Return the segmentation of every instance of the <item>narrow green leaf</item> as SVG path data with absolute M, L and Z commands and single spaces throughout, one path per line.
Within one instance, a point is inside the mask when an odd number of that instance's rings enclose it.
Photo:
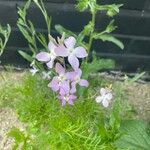
M 72 36 L 76 38 L 77 38 L 77 35 L 71 31 L 67 29 L 60 25 L 55 25 L 55 29 L 61 34 L 63 34 L 64 31 L 67 37 Z
M 23 26 L 19 25 L 18 26 L 21 32 L 29 43 L 33 43 L 31 42 L 33 41 L 31 35 L 30 37 L 29 33 Z
M 105 42 L 106 41 L 107 41 L 111 42 L 115 44 L 122 49 L 124 49 L 124 46 L 122 42 L 116 38 L 110 35 L 106 34 L 96 34 L 94 37 L 94 39 L 99 39 Z
M 128 81 L 130 82 L 128 83 L 132 83 L 137 81 L 146 73 L 144 72 L 141 73 L 134 76 L 136 77 L 134 77 Z
M 19 54 L 28 61 L 30 62 L 34 61 L 33 60 L 32 56 L 31 56 L 28 54 L 22 51 L 19 51 Z

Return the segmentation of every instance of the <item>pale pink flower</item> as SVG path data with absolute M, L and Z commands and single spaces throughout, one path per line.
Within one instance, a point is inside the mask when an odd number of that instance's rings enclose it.
M 65 46 L 62 45 L 57 47 L 55 50 L 55 52 L 57 55 L 58 56 L 64 57 L 68 57 L 68 61 L 74 70 L 77 70 L 79 67 L 79 62 L 78 58 L 84 58 L 88 56 L 87 52 L 86 51 L 83 47 L 79 46 L 80 47 L 75 47 L 76 43 L 76 39 L 75 38 L 71 36 L 71 37 L 68 38 L 64 40 L 64 42 Z
M 57 47 L 51 40 L 48 45 L 49 52 L 41 52 L 36 55 L 36 59 L 39 61 L 44 62 L 46 62 L 46 65 L 50 68 L 52 68 L 54 63 L 54 59 L 55 60 L 57 56 L 55 52 L 55 48 Z

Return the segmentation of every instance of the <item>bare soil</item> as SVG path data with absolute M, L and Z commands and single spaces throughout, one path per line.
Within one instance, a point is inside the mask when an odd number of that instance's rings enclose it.
M 12 148 L 12 144 L 14 143 L 13 139 L 9 138 L 8 138 L 7 134 L 10 130 L 11 128 L 15 127 L 21 129 L 19 130 L 24 130 L 25 126 L 19 121 L 15 112 L 13 112 L 15 111 L 9 108 L 3 108 L 5 109 L 0 109 L 0 150 L 11 150 Z
M 135 111 L 137 115 L 136 116 L 137 119 L 141 119 L 146 121 L 149 122 L 150 122 L 150 84 L 144 84 L 135 83 L 131 84 L 123 85 L 125 87 L 123 87 L 127 95 L 127 97 L 129 101 L 129 102 L 133 107 L 133 108 Z

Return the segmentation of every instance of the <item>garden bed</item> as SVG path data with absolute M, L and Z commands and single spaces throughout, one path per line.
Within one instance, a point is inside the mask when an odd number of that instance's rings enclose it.
M 6 150 L 11 150 L 11 146 L 13 142 L 13 140 L 7 137 L 7 134 L 12 127 L 16 127 L 22 130 L 26 127 L 25 126 L 24 123 L 21 123 L 18 118 L 16 112 L 14 108 L 14 103 L 17 99 L 12 93 L 12 95 L 8 92 L 12 92 L 14 90 L 9 86 L 13 85 L 15 87 L 22 84 L 25 75 L 29 73 L 25 72 L 17 73 L 13 71 L 9 72 L 0 71 L 2 72 L 0 72 L 5 78 L 5 80 L 1 78 L 1 85 L 0 92 L 4 94 L 2 95 L 1 93 L 0 102 L 0 141 L 1 149 Z M 115 86 L 120 85 L 124 91 L 125 93 L 125 97 L 124 101 L 127 101 L 126 105 L 127 103 L 128 116 L 127 118 L 135 118 L 139 120 L 145 120 L 146 122 L 150 122 L 150 95 L 150 84 L 145 84 L 137 83 L 131 84 L 109 79 L 106 77 L 102 79 L 106 82 L 114 84 Z M 8 89 L 5 88 L 8 87 Z M 135 117 L 130 117 L 133 116 Z

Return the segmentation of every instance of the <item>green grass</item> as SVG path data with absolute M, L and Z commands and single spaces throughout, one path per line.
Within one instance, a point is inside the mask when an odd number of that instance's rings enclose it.
M 16 139 L 16 146 L 23 142 L 22 149 L 31 150 L 29 149 L 42 150 L 50 150 L 48 149 L 57 150 L 112 150 L 116 150 L 114 143 L 120 136 L 119 130 L 121 121 L 121 116 L 125 117 L 126 113 L 125 103 L 122 101 L 124 97 L 124 93 L 119 85 L 113 85 L 113 91 L 115 95 L 115 100 L 113 106 L 109 109 L 105 109 L 95 102 L 94 97 L 97 93 L 100 87 L 108 86 L 111 82 L 105 80 L 101 80 L 99 77 L 94 79 L 89 79 L 90 83 L 90 87 L 88 89 L 84 90 L 79 89 L 78 93 L 79 97 L 76 101 L 74 106 L 67 105 L 64 107 L 62 107 L 57 97 L 47 86 L 48 82 L 43 80 L 38 75 L 34 77 L 26 73 L 21 81 L 22 82 L 11 82 L 6 80 L 0 90 L 1 95 L 0 100 L 1 107 L 13 107 L 17 111 L 19 119 L 26 124 L 27 127 L 25 132 L 21 132 L 18 130 L 13 130 L 11 136 Z M 17 138 L 19 137 L 23 139 Z
M 19 87 L 18 91 L 22 97 L 17 103 L 16 108 L 21 120 L 28 123 L 28 129 L 30 134 L 36 135 L 34 140 L 32 140 L 32 143 L 36 149 L 43 150 L 50 148 L 54 150 L 57 149 L 62 150 L 75 149 L 73 150 L 80 149 L 103 149 L 108 147 L 112 147 L 110 143 L 103 144 L 99 131 L 98 124 L 101 123 L 103 116 L 103 112 L 100 106 L 96 104 L 94 100 L 89 98 L 87 99 L 78 99 L 73 107 L 67 105 L 64 107 L 62 107 L 56 96 L 52 93 L 50 89 L 47 88 L 47 83 L 39 78 L 28 76 L 25 80 L 24 84 L 21 88 Z

